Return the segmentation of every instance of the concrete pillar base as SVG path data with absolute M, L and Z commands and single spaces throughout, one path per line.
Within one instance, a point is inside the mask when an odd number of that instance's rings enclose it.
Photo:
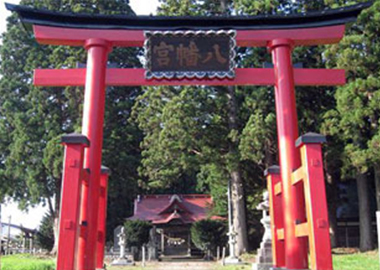
M 226 259 L 225 257 L 224 264 L 225 265 L 238 265 L 245 264 L 237 257 L 227 257 Z
M 270 263 L 253 263 L 252 266 L 252 270 L 280 270 L 279 268 L 274 269 L 272 264 Z
M 118 259 L 114 260 L 111 264 L 113 266 L 133 266 L 136 264 L 132 261 L 127 259 Z

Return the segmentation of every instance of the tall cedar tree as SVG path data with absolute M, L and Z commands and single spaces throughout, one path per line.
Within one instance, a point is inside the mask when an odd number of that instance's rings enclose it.
M 264 168 L 278 163 L 277 148 L 277 138 L 276 129 L 272 128 L 276 126 L 276 122 L 273 87 L 249 87 L 253 92 L 247 92 L 246 105 L 251 110 L 249 119 L 245 126 L 241 136 L 240 149 L 243 159 L 253 161 Z M 321 132 L 321 127 L 324 113 L 335 106 L 333 96 L 334 92 L 332 88 L 310 87 L 296 87 L 297 110 L 300 130 L 300 134 L 311 131 L 316 132 Z M 234 9 L 237 14 L 244 15 L 275 14 L 284 14 L 306 12 L 321 10 L 328 6 L 321 1 L 256 1 L 238 0 L 234 2 Z M 337 183 L 340 179 L 339 168 L 340 163 L 336 159 L 342 149 L 329 142 L 328 151 L 325 158 L 326 162 L 327 185 L 327 189 L 329 201 L 329 212 L 333 246 L 336 246 L 336 234 L 337 222 L 336 224 Z M 298 47 L 294 49 L 293 56 L 293 63 L 297 64 L 301 63 L 304 68 L 325 68 L 325 63 L 323 57 L 324 47 L 320 46 L 318 47 Z M 272 62 L 271 57 L 265 48 L 254 48 L 246 51 L 244 58 L 243 66 L 258 67 L 262 67 L 265 62 Z
M 154 140 L 156 146 L 160 148 L 160 152 L 153 150 L 151 145 L 144 150 L 142 173 L 150 176 L 150 186 L 157 184 L 162 185 L 175 182 L 184 178 L 198 177 L 198 191 L 205 191 L 209 189 L 214 198 L 217 205 L 216 209 L 221 210 L 225 213 L 226 206 L 225 202 L 226 179 L 232 178 L 233 194 L 234 224 L 235 229 L 238 233 L 238 254 L 248 249 L 248 242 L 245 212 L 245 200 L 244 191 L 240 169 L 240 160 L 238 148 L 238 111 L 234 89 L 201 88 L 188 87 L 180 88 L 162 89 L 172 93 L 173 97 L 168 101 L 161 100 L 162 116 L 158 121 L 156 132 L 143 141 L 148 142 L 148 138 Z M 227 3 L 220 1 L 205 1 L 201 4 L 194 1 L 163 1 L 159 13 L 167 15 L 212 15 L 228 13 Z M 167 112 L 178 120 L 166 118 Z M 141 112 L 138 118 L 140 125 L 145 125 L 141 121 Z M 162 151 L 169 152 L 169 155 L 163 155 Z M 181 93 L 176 97 L 175 92 Z M 148 112 L 146 107 L 144 112 Z
M 7 30 L 2 37 L 3 43 L 0 48 L 0 78 L 0 199 L 10 197 L 18 201 L 21 208 L 26 209 L 30 206 L 41 203 L 49 205 L 49 215 L 54 217 L 55 240 L 57 240 L 57 231 L 61 184 L 63 148 L 60 144 L 60 136 L 75 131 L 80 132 L 83 97 L 83 88 L 35 88 L 32 83 L 33 69 L 38 68 L 74 68 L 79 63 L 86 63 L 86 51 L 82 48 L 55 46 L 45 46 L 37 44 L 30 32 L 25 31 L 15 14 L 8 18 Z M 113 171 L 109 186 L 108 231 L 112 231 L 115 226 L 123 222 L 122 218 L 132 213 L 132 202 L 137 192 L 137 167 L 140 162 L 140 151 L 138 147 L 141 135 L 137 127 L 128 121 L 131 108 L 138 93 L 135 88 L 108 88 L 107 93 L 103 160 Z M 128 0 L 96 1 L 87 0 L 77 1 L 65 0 L 59 1 L 33 0 L 22 0 L 20 4 L 37 8 L 65 12 L 74 12 L 98 14 L 134 14 L 129 5 Z M 134 49 L 115 49 L 108 60 L 115 66 L 124 67 L 138 66 L 139 62 L 136 57 L 139 52 Z
M 373 195 L 370 191 L 373 174 L 375 177 L 377 208 L 380 209 L 380 180 L 379 151 L 380 143 L 379 139 L 380 87 L 379 73 L 380 65 L 378 60 L 380 56 L 380 39 L 378 35 L 380 24 L 380 1 L 375 1 L 372 7 L 362 12 L 358 19 L 357 23 L 353 24 L 340 44 L 329 47 L 325 54 L 330 67 L 343 68 L 347 70 L 348 82 L 345 86 L 339 88 L 335 95 L 336 107 L 325 114 L 325 129 L 337 140 L 343 141 L 344 146 L 342 150 L 342 173 L 347 178 L 356 178 L 359 204 L 360 234 L 360 250 L 365 251 L 374 248 L 371 223 L 374 211 L 371 207 L 370 202 Z M 344 0 L 341 4 L 347 4 Z
M 277 143 L 275 139 L 276 135 L 273 131 L 273 127 L 275 123 L 273 92 L 272 88 L 255 88 L 255 94 L 258 98 L 254 98 L 250 101 L 250 105 L 253 111 L 249 121 L 244 129 L 240 147 L 244 158 L 248 158 L 257 162 L 264 161 L 266 166 L 276 162 L 277 156 L 272 154 L 278 150 L 275 147 Z M 335 92 L 335 88 L 317 87 L 296 87 L 297 108 L 300 130 L 300 134 L 307 132 L 317 132 L 328 135 L 324 121 L 324 117 L 326 113 L 335 108 L 336 104 L 334 96 Z M 338 242 L 336 231 L 337 231 L 336 209 L 339 200 L 337 185 L 342 178 L 341 168 L 343 164 L 343 152 L 344 142 L 340 136 L 329 136 L 327 146 L 324 150 L 324 156 L 327 188 L 332 245 L 336 246 Z M 238 14 L 277 14 L 307 12 L 333 7 L 335 8 L 343 5 L 343 3 L 336 1 L 262 1 L 238 0 L 234 2 Z M 293 63 L 302 63 L 303 67 L 308 68 L 326 68 L 325 46 L 319 46 L 317 47 L 296 47 L 293 53 Z M 253 49 L 251 53 L 246 58 L 246 65 L 250 63 L 254 63 L 254 67 L 258 67 L 265 61 L 271 62 L 270 57 L 263 49 Z M 367 196 L 363 197 L 367 200 Z
M 237 129 L 231 128 L 230 114 L 231 104 L 231 91 L 208 87 L 195 89 L 190 87 L 182 88 L 146 89 L 135 108 L 135 117 L 145 135 L 143 146 L 143 161 L 140 173 L 150 179 L 147 185 L 151 188 L 168 187 L 173 183 L 181 183 L 197 174 L 198 190 L 210 191 L 215 199 L 217 210 L 225 212 L 225 194 L 225 181 L 238 163 L 242 167 L 243 182 L 249 194 L 247 198 L 248 208 L 249 237 L 258 225 L 253 222 L 258 218 L 253 214 L 255 204 L 260 198 L 260 186 L 264 186 L 261 175 L 263 170 L 276 162 L 277 145 L 276 141 L 274 103 L 273 89 L 264 87 L 234 88 L 238 106 L 237 118 L 231 119 L 239 124 Z M 299 107 L 300 126 L 303 131 L 308 130 L 319 131 L 323 113 L 334 106 L 332 89 L 308 88 L 297 92 L 298 103 L 304 105 Z M 272 14 L 321 9 L 325 6 L 318 2 L 311 4 L 307 2 L 301 3 L 266 1 L 264 6 L 261 1 L 234 1 L 234 5 L 227 3 L 227 9 L 236 13 L 255 15 L 261 13 Z M 168 15 L 190 15 L 221 14 L 220 1 L 180 1 L 171 0 L 162 2 L 161 13 Z M 264 48 L 254 49 L 240 48 L 238 52 L 239 65 L 246 67 L 261 67 L 264 62 L 270 62 L 271 58 Z M 322 48 L 297 48 L 293 59 L 302 61 L 306 67 L 323 67 Z M 238 143 L 238 151 L 230 151 L 231 143 Z M 318 100 L 312 97 L 319 96 Z M 331 212 L 335 215 L 334 208 Z
M 225 195 L 226 179 L 232 178 L 234 184 L 234 207 L 235 225 L 241 238 L 238 249 L 239 253 L 247 248 L 244 225 L 244 216 L 240 213 L 245 213 L 243 184 L 247 192 L 249 235 L 254 247 L 258 240 L 251 237 L 259 224 L 255 223 L 256 219 L 255 205 L 261 197 L 260 191 L 264 185 L 261 172 L 276 161 L 277 143 L 276 141 L 274 103 L 273 89 L 260 87 L 240 88 L 213 88 L 209 87 L 199 88 L 190 87 L 178 88 L 159 87 L 161 88 L 148 88 L 140 98 L 135 108 L 135 118 L 145 134 L 143 145 L 143 161 L 140 170 L 141 175 L 148 178 L 149 182 L 144 184 L 153 190 L 183 183 L 193 184 L 189 180 L 196 176 L 198 181 L 198 191 L 211 192 L 215 200 L 216 210 L 219 214 L 226 212 Z M 160 13 L 167 15 L 217 15 L 234 12 L 240 14 L 277 13 L 292 12 L 302 9 L 317 9 L 316 3 L 313 7 L 296 5 L 289 2 L 273 2 L 267 6 L 257 5 L 255 10 L 246 9 L 249 4 L 237 1 L 235 3 L 220 1 L 183 1 L 170 0 L 161 2 Z M 249 50 L 241 47 L 238 52 L 238 61 L 240 66 L 261 67 L 264 62 L 270 62 L 271 58 L 264 48 Z M 302 125 L 315 130 L 319 125 L 317 113 L 320 106 L 327 107 L 325 104 L 328 99 L 324 98 L 320 101 L 308 102 L 310 109 L 301 116 L 307 117 Z M 307 59 L 311 66 L 321 65 L 321 49 L 298 49 L 299 58 Z M 310 95 L 324 93 L 320 88 L 304 94 L 302 98 L 307 100 Z M 254 1 L 249 1 L 251 6 Z

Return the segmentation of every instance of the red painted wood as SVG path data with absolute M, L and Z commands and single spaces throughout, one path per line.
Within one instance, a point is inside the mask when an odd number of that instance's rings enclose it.
M 331 245 L 329 231 L 329 223 L 325 185 L 323 169 L 323 164 L 321 144 L 312 143 L 301 145 L 301 150 L 302 162 L 305 173 L 305 177 L 304 181 L 307 217 L 309 225 L 309 239 L 310 261 L 311 270 L 333 270 L 331 251 Z
M 144 31 L 140 30 L 109 30 L 87 29 L 66 28 L 46 26 L 37 25 L 33 25 L 34 34 L 37 41 L 42 44 L 57 45 L 80 46 L 84 46 L 86 40 L 93 38 L 97 38 L 106 40 L 112 43 L 113 46 L 128 47 L 142 47 L 144 42 Z
M 190 80 L 186 79 L 180 80 L 146 80 L 144 76 L 144 69 L 107 69 L 106 84 L 110 86 L 146 86 L 169 85 L 208 85 L 212 86 L 223 85 L 240 85 L 244 86 L 257 85 L 275 85 L 274 69 L 262 69 L 246 68 L 236 70 L 236 78 L 232 80 L 225 79 L 203 80 Z M 85 83 L 86 73 L 86 69 L 65 69 L 61 70 L 49 69 L 36 69 L 34 76 L 34 85 L 39 86 L 83 86 Z M 294 69 L 294 78 L 296 86 L 323 86 L 344 85 L 346 81 L 345 76 L 345 71 L 337 69 Z
M 96 245 L 97 233 L 98 211 L 100 183 L 101 164 L 103 137 L 103 129 L 105 104 L 106 70 L 108 53 L 110 50 L 110 45 L 107 41 L 100 39 L 92 39 L 87 41 L 85 46 L 88 52 L 85 92 L 82 125 L 82 132 L 91 142 L 90 147 L 85 150 L 84 168 L 90 169 L 90 176 L 88 186 L 84 182 L 82 196 L 84 197 L 81 206 L 81 221 L 87 221 L 87 231 L 85 237 L 79 238 L 79 251 L 78 270 L 94 270 L 96 263 Z
M 104 269 L 104 260 L 106 233 L 106 227 L 107 205 L 107 200 L 108 178 L 108 173 L 102 173 L 100 180 L 100 194 L 99 198 L 98 221 L 98 225 L 97 229 L 98 231 L 96 247 L 96 269 Z
M 294 43 L 295 46 L 308 46 L 324 44 L 332 44 L 337 43 L 343 38 L 345 30 L 345 25 L 337 25 L 339 26 L 334 26 L 315 28 L 294 29 L 280 30 L 243 30 L 237 31 L 237 37 L 236 37 L 238 46 L 243 47 L 264 47 L 268 45 L 268 43 L 275 39 L 291 39 Z
M 81 199 L 81 179 L 83 167 L 84 153 L 84 148 L 87 147 L 83 144 L 65 144 L 65 153 L 63 174 L 60 212 L 59 227 L 59 236 L 57 262 L 57 270 L 62 270 L 75 269 L 76 259 L 76 255 L 79 232 L 80 203 Z
M 142 47 L 145 39 L 143 31 L 60 28 L 34 25 L 35 37 L 40 43 L 54 45 L 85 46 L 88 50 L 87 71 L 83 69 L 63 70 L 37 70 L 35 74 L 35 84 L 41 86 L 85 86 L 85 99 L 82 132 L 91 140 L 91 146 L 85 153 L 85 167 L 91 170 L 88 182 L 82 180 L 82 188 L 81 221 L 89 223 L 79 240 L 78 259 L 78 270 L 94 270 L 96 265 L 96 251 L 101 156 L 103 127 L 105 86 L 110 85 L 118 86 L 165 85 L 275 85 L 277 121 L 279 142 L 282 188 L 282 200 L 284 223 L 285 255 L 285 268 L 290 269 L 308 269 L 306 240 L 295 237 L 295 221 L 303 222 L 305 218 L 304 199 L 303 185 L 291 186 L 291 175 L 293 170 L 300 166 L 299 152 L 294 148 L 294 143 L 298 135 L 298 131 L 294 89 L 295 85 L 341 85 L 345 83 L 344 70 L 311 70 L 301 69 L 293 70 L 291 59 L 291 47 L 336 43 L 344 36 L 345 25 L 341 25 L 325 27 L 302 29 L 237 31 L 236 39 L 238 46 L 247 47 L 259 47 L 270 46 L 273 55 L 274 69 L 238 69 L 234 80 L 145 80 L 143 69 L 106 69 L 107 54 L 109 47 Z M 304 194 L 313 198 L 308 200 L 312 206 L 317 203 L 316 197 L 322 198 L 324 204 L 326 198 L 320 195 L 313 187 Z M 315 267 L 331 270 L 326 262 L 319 255 L 315 255 Z M 324 238 L 315 245 L 315 250 L 319 252 L 326 240 L 325 231 L 314 232 Z M 325 212 L 320 209 L 315 210 L 309 207 L 307 212 L 317 216 L 324 216 Z M 311 223 L 325 226 L 324 220 L 318 219 Z M 70 220 L 63 225 L 70 228 Z
M 279 174 L 275 174 L 271 173 L 273 174 L 268 174 L 267 179 L 267 188 L 269 193 L 270 209 L 271 221 L 272 243 L 273 261 L 274 267 L 280 268 L 285 267 L 285 242 L 278 239 L 277 229 L 284 229 L 283 221 L 283 217 L 282 202 L 281 194 L 275 196 L 275 188 L 276 184 L 281 182 L 281 178 Z
M 301 222 L 305 220 L 305 212 L 302 206 L 304 204 L 303 193 L 296 187 L 292 185 L 292 172 L 301 165 L 299 150 L 295 146 L 295 142 L 298 137 L 298 126 L 296 104 L 294 74 L 291 55 L 292 49 L 292 41 L 279 39 L 270 44 L 273 60 L 276 80 L 275 91 L 276 114 L 278 138 L 280 169 L 281 167 L 282 191 L 281 196 L 284 215 L 284 238 L 285 242 L 286 266 L 287 269 L 308 269 L 308 261 L 307 246 L 305 240 L 296 237 L 295 230 L 296 220 Z
M 118 30 L 88 29 L 62 28 L 37 25 L 33 25 L 35 37 L 38 42 L 42 44 L 58 45 L 83 46 L 87 39 L 96 38 L 107 40 L 114 46 L 121 47 L 142 47 L 144 43 L 144 31 L 140 30 Z M 311 45 L 330 44 L 339 42 L 343 37 L 345 29 L 345 25 L 332 26 L 315 28 L 275 30 L 238 30 L 236 40 L 238 46 L 245 47 L 265 47 L 269 41 L 280 38 L 292 39 L 295 45 Z
M 80 206 L 81 206 L 80 225 L 80 232 L 78 240 L 77 265 L 76 263 L 77 270 L 84 270 L 85 268 L 85 264 L 86 254 L 85 256 L 86 248 L 86 242 L 88 233 L 87 224 L 87 211 L 83 211 L 83 210 L 88 203 L 88 191 L 89 185 L 88 185 L 91 173 L 89 175 L 88 173 L 88 178 L 83 178 L 81 182 L 82 190 L 82 198 Z

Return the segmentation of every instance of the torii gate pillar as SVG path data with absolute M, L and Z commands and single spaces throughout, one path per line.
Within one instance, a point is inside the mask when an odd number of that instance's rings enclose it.
M 85 91 L 82 128 L 82 134 L 86 136 L 91 141 L 91 145 L 85 151 L 84 167 L 90 170 L 89 182 L 83 181 L 82 187 L 81 218 L 82 232 L 79 239 L 78 252 L 78 259 L 77 270 L 91 270 L 95 269 L 96 257 L 96 246 L 98 217 L 101 165 L 102 153 L 105 100 L 106 76 L 107 62 L 108 54 L 111 49 L 110 43 L 102 39 L 90 39 L 85 42 L 85 47 L 88 53 L 86 73 Z
M 305 238 L 298 238 L 295 234 L 295 220 L 305 222 L 305 211 L 302 187 L 301 185 L 297 186 L 292 186 L 292 172 L 301 165 L 300 154 L 294 143 L 298 137 L 298 125 L 295 94 L 294 74 L 291 55 L 293 46 L 292 40 L 286 39 L 276 39 L 269 43 L 269 47 L 272 53 L 275 75 L 275 91 L 276 113 L 280 167 L 283 190 L 282 202 L 283 208 L 284 226 L 285 253 L 286 254 L 285 263 L 287 269 L 308 269 L 308 257 L 307 242 Z

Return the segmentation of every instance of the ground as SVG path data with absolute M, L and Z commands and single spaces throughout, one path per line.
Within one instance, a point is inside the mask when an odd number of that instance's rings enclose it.
M 375 251 L 364 253 L 360 253 L 355 249 L 336 249 L 333 256 L 334 270 L 379 270 L 380 266 L 379 261 L 379 255 L 377 251 Z M 221 266 L 220 264 L 212 263 L 199 262 L 196 264 L 183 263 L 156 264 L 148 264 L 146 268 L 141 268 L 141 266 L 131 267 L 110 267 L 106 270 L 174 270 L 252 270 L 251 264 L 243 266 Z M 251 256 L 243 256 L 244 260 L 248 261 L 252 260 Z
M 355 250 L 334 250 L 334 270 L 379 270 L 380 267 L 379 262 L 379 256 L 378 252 L 359 253 Z M 240 266 L 226 266 L 224 267 L 217 263 L 199 262 L 193 263 L 149 263 L 144 269 L 140 265 L 133 267 L 108 267 L 107 270 L 251 270 L 251 264 Z M 16 255 L 12 256 L 6 256 L 1 258 L 1 270 L 55 270 L 53 258 L 41 257 L 35 257 L 28 255 Z M 245 259 L 250 257 L 244 257 Z
M 333 262 L 334 264 L 334 270 L 376 270 L 380 269 L 379 260 L 379 255 L 378 251 L 374 251 L 365 253 L 361 253 L 353 251 L 348 254 L 347 250 L 342 252 L 339 250 L 334 250 Z
M 197 262 L 195 263 L 167 263 L 149 264 L 144 268 L 140 266 L 132 267 L 108 267 L 107 270 L 250 270 L 251 266 L 249 265 L 233 266 L 226 266 L 224 267 L 219 264 L 213 263 L 201 262 Z
M 1 257 L 1 265 L 0 269 L 3 270 L 53 270 L 55 269 L 55 265 L 54 260 L 45 256 L 41 256 L 21 255 L 13 255 L 11 256 L 7 256 Z

